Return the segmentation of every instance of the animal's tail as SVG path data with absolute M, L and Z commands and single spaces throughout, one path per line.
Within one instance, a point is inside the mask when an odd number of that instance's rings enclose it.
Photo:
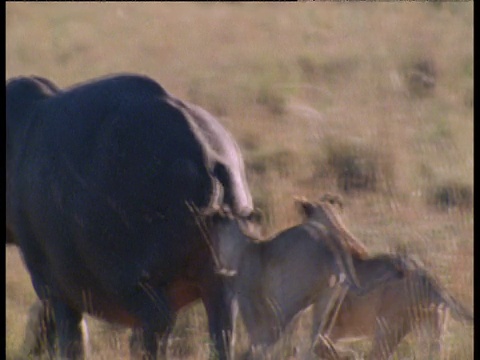
M 411 276 L 420 278 L 422 286 L 426 289 L 430 289 L 427 291 L 436 298 L 434 301 L 439 304 L 444 304 L 449 308 L 454 319 L 458 321 L 473 323 L 474 319 L 473 311 L 468 309 L 456 299 L 442 286 L 436 281 L 432 275 L 427 272 L 427 270 L 420 265 L 411 257 L 405 254 L 398 257 L 398 264 L 402 269 L 406 277 Z
M 454 319 L 458 321 L 463 322 L 473 323 L 474 319 L 474 315 L 472 311 L 468 309 L 456 299 L 445 290 L 443 289 L 438 289 L 439 295 L 443 301 L 449 308 Z

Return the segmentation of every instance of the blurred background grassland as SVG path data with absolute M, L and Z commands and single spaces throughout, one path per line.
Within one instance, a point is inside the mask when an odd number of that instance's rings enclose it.
M 341 193 L 345 203 L 342 215 L 349 229 L 375 252 L 405 247 L 421 259 L 451 293 L 469 306 L 473 306 L 473 3 L 222 3 L 57 3 L 6 3 L 6 78 L 33 74 L 45 77 L 64 87 L 109 73 L 132 72 L 149 75 L 178 97 L 200 105 L 215 115 L 238 140 L 246 161 L 248 178 L 255 202 L 264 211 L 266 236 L 299 221 L 292 197 L 300 194 L 314 199 L 325 192 Z M 6 348 L 7 360 L 19 356 L 28 307 L 34 302 L 35 294 L 15 248 L 6 248 Z M 197 305 L 180 314 L 169 351 L 174 358 L 207 359 L 208 336 L 203 308 Z M 128 358 L 126 334 L 89 318 L 95 358 Z M 473 330 L 451 321 L 446 339 L 450 359 L 473 359 Z M 302 317 L 291 338 L 285 341 L 285 352 L 294 345 L 302 349 L 307 349 L 308 320 Z M 419 358 L 421 349 L 410 335 L 399 350 L 400 358 Z M 241 351 L 246 345 L 245 335 L 240 332 L 237 348 Z

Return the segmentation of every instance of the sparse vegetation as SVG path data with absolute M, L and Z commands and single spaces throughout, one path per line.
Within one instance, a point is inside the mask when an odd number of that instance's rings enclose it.
M 437 73 L 436 68 L 434 61 L 428 59 L 426 60 L 421 60 L 407 67 L 405 74 L 408 85 L 409 91 L 412 96 L 423 97 L 428 95 L 432 95 L 435 88 L 436 82 Z
M 376 154 L 366 147 L 359 144 L 349 143 L 348 142 L 329 142 L 326 147 L 327 159 L 327 163 L 333 170 L 337 178 L 337 184 L 340 189 L 346 192 L 349 192 L 356 189 L 361 190 L 376 190 L 377 186 L 377 179 L 379 171 L 376 157 Z
M 429 203 L 441 209 L 447 209 L 449 210 L 453 208 L 471 209 L 473 205 L 473 190 L 469 185 L 455 181 L 447 181 L 434 185 L 429 189 L 428 198 Z
M 287 175 L 289 172 L 289 167 L 296 160 L 296 155 L 292 151 L 279 147 L 272 149 L 263 149 L 262 151 L 258 150 L 249 156 L 246 161 L 246 165 L 249 169 L 257 174 L 262 175 L 268 171 L 270 172 L 274 171 L 281 175 Z
M 48 78 L 62 87 L 109 73 L 134 72 L 150 75 L 176 96 L 198 104 L 217 116 L 237 139 L 245 155 L 249 181 L 255 201 L 265 214 L 267 235 L 299 221 L 293 203 L 293 195 L 304 195 L 313 199 L 326 192 L 347 190 L 343 215 L 347 227 L 373 251 L 388 251 L 399 243 L 416 254 L 456 298 L 471 306 L 473 299 L 473 2 L 395 3 L 287 3 L 276 6 L 268 3 L 20 3 L 8 2 L 6 6 L 6 77 L 35 74 Z M 28 308 L 35 300 L 35 294 L 16 248 L 8 246 L 6 257 L 6 359 L 11 360 L 22 356 L 21 346 Z M 174 359 L 208 359 L 209 338 L 203 308 L 198 304 L 181 312 L 168 349 Z M 114 331 L 89 317 L 94 359 L 128 359 L 127 331 Z M 449 359 L 464 360 L 473 358 L 473 329 L 452 322 L 445 340 Z M 309 321 L 307 316 L 301 316 L 291 336 L 285 339 L 281 348 L 282 354 L 301 359 L 308 350 Z M 421 358 L 421 347 L 414 337 L 408 337 L 398 350 L 398 358 Z M 245 331 L 239 323 L 236 352 L 241 353 L 246 347 Z M 367 347 L 360 343 L 354 347 L 361 354 Z

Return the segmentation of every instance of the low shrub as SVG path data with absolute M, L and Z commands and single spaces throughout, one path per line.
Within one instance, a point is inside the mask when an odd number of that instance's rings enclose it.
M 443 210 L 447 210 L 453 208 L 471 209 L 473 205 L 473 191 L 472 186 L 458 181 L 445 181 L 431 186 L 427 193 L 427 202 L 431 205 Z

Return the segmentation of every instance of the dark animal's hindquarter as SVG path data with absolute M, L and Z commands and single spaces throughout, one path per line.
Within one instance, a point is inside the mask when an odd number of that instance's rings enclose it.
M 155 187 L 155 183 L 144 184 L 143 189 L 133 179 L 131 189 L 127 195 L 121 194 L 114 177 L 110 179 L 94 179 L 93 174 L 100 170 L 94 169 L 91 173 L 78 171 L 67 157 L 62 165 L 62 155 L 43 151 L 40 145 L 29 147 L 29 153 L 42 155 L 47 159 L 54 158 L 55 160 L 38 164 L 34 158 L 25 158 L 22 166 L 17 169 L 17 185 L 19 189 L 20 207 L 27 210 L 18 213 L 17 231 L 20 235 L 18 241 L 32 276 L 37 291 L 40 295 L 47 290 L 41 288 L 46 285 L 50 294 L 66 300 L 73 306 L 111 321 L 116 318 L 130 327 L 137 323 L 124 312 L 136 313 L 135 305 L 152 297 L 139 287 L 142 283 L 154 288 L 169 283 L 182 268 L 185 260 L 205 247 L 195 226 L 195 222 L 185 204 L 176 205 L 173 198 L 165 205 L 172 208 L 170 217 L 160 218 L 166 214 L 147 207 L 144 200 L 148 195 L 142 192 L 149 187 Z M 143 175 L 136 172 L 122 175 L 134 179 Z M 159 175 L 155 179 L 160 184 L 171 180 Z M 138 200 L 134 201 L 132 193 L 137 193 Z M 156 193 L 151 191 L 149 195 L 156 199 Z M 178 200 L 187 202 L 188 198 Z M 88 296 L 88 302 L 82 297 Z
M 134 76 L 121 76 L 92 82 L 56 93 L 44 84 L 33 79 L 23 78 L 7 83 L 7 224 L 21 250 L 35 289 L 40 298 L 49 301 L 57 320 L 66 322 L 57 326 L 66 329 L 60 336 L 61 356 L 76 357 L 77 351 L 66 350 L 70 342 L 81 343 L 79 327 L 82 311 L 129 326 L 143 328 L 146 346 L 152 355 L 154 351 L 155 333 L 162 333 L 172 326 L 175 311 L 200 297 L 204 302 L 209 316 L 210 329 L 221 357 L 226 356 L 222 333 L 231 329 L 227 298 L 222 279 L 215 274 L 210 252 L 193 210 L 210 207 L 214 194 L 212 173 L 216 160 L 209 158 L 208 144 L 182 110 L 182 104 L 169 96 L 159 85 L 148 79 Z

